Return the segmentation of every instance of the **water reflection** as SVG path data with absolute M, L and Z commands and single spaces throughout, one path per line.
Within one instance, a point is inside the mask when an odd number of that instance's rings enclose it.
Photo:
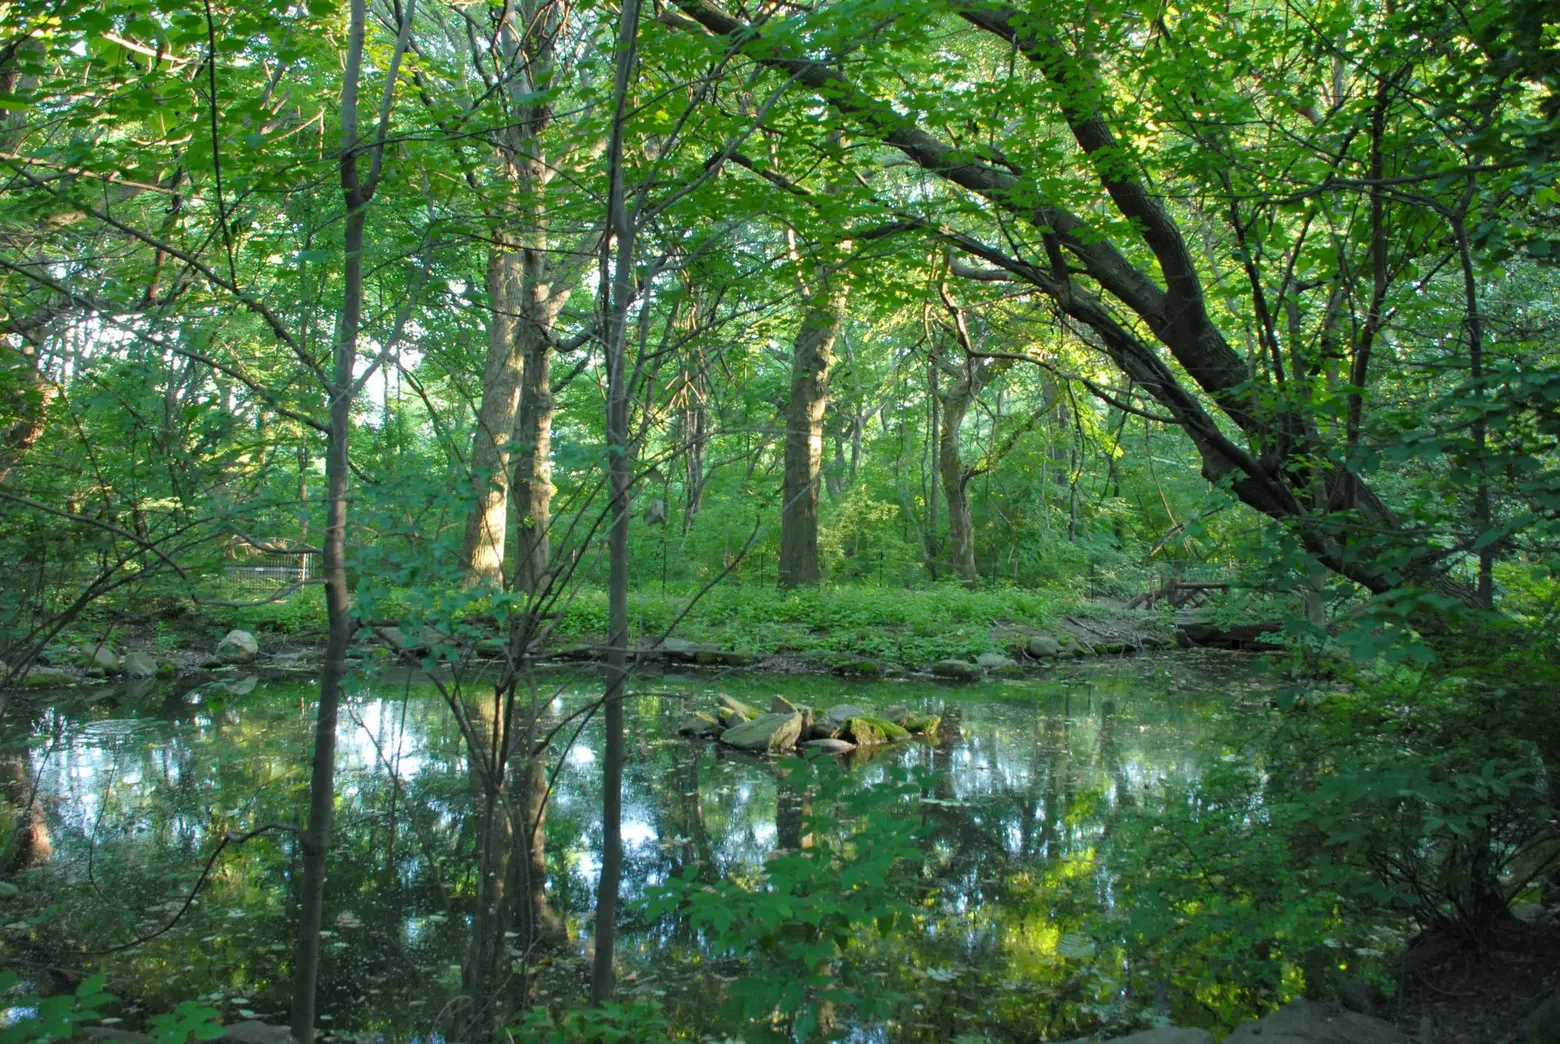
M 625 983 L 661 998 L 689 1026 L 705 1026 L 719 980 L 703 969 L 699 940 L 683 925 L 639 922 L 631 904 L 649 888 L 694 865 L 704 877 L 751 877 L 775 849 L 810 845 L 802 823 L 807 797 L 780 783 L 774 764 L 675 736 L 690 700 L 703 704 L 717 688 L 754 703 L 778 692 L 799 703 L 901 704 L 944 718 L 937 743 L 908 743 L 856 761 L 853 772 L 880 781 L 896 766 L 922 765 L 934 774 L 923 807 L 931 825 L 935 895 L 914 950 L 897 956 L 895 974 L 914 983 L 921 1010 L 894 1037 L 931 1040 L 983 1029 L 1034 1040 L 1069 1027 L 1035 1019 L 1127 1003 L 1131 974 L 1060 954 L 1065 936 L 1113 901 L 1110 868 L 1099 855 L 1113 814 L 1158 781 L 1196 776 L 1199 740 L 1223 700 L 1211 689 L 1221 677 L 1250 679 L 1241 660 L 1165 658 L 1093 664 L 1051 678 L 953 689 L 915 682 L 848 684 L 813 678 L 640 677 L 629 707 L 631 760 L 625 775 Z M 220 837 L 266 824 L 301 825 L 306 793 L 311 689 L 269 680 L 243 695 L 215 685 L 122 696 L 113 709 L 42 711 L 27 756 L 7 763 L 5 785 L 36 784 L 42 829 L 52 844 L 19 902 L 50 911 L 14 957 L 111 971 L 115 992 L 154 1011 L 202 996 L 230 1017 L 284 1017 L 298 846 L 280 831 L 228 850 L 196 903 L 173 928 L 133 951 L 108 958 L 86 954 L 153 932 L 172 918 Z M 337 832 L 328 887 L 330 924 L 319 1006 L 329 1030 L 400 1037 L 450 1030 L 477 901 L 480 808 L 459 730 L 436 692 L 383 681 L 359 683 L 341 725 Z M 526 765 L 515 795 L 538 830 L 534 847 L 516 847 L 511 936 L 545 935 L 556 957 L 547 989 L 567 992 L 586 962 L 600 849 L 599 730 L 591 725 L 572 748 Z M 593 676 L 545 678 L 556 694 L 542 712 L 557 721 L 599 690 Z M 1207 696 L 1171 695 L 1190 677 L 1200 678 Z

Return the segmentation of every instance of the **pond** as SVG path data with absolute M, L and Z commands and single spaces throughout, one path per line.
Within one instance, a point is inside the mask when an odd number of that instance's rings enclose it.
M 911 680 L 858 683 L 813 676 L 644 674 L 634 676 L 625 788 L 626 908 L 619 945 L 625 994 L 656 998 L 688 1029 L 708 1029 L 719 983 L 737 970 L 703 950 L 698 935 L 640 917 L 634 904 L 652 887 L 694 863 L 720 876 L 749 880 L 793 827 L 776 762 L 677 736 L 677 723 L 719 691 L 759 704 L 775 693 L 812 706 L 900 704 L 943 716 L 937 741 L 902 743 L 849 768 L 867 782 L 916 765 L 934 774 L 923 814 L 933 855 L 921 934 L 893 956 L 897 980 L 914 985 L 914 1002 L 895 1029 L 861 1027 L 864 1039 L 1056 1039 L 1128 1010 L 1170 1003 L 1152 972 L 1077 950 L 1091 918 L 1110 910 L 1117 882 L 1101 844 L 1114 815 L 1160 784 L 1194 780 L 1211 757 L 1210 738 L 1238 699 L 1271 685 L 1242 656 L 1185 653 L 1070 664 L 1045 674 L 961 687 Z M 286 1022 L 299 852 L 289 834 L 276 830 L 220 852 L 196 901 L 168 928 L 227 832 L 301 823 L 308 784 L 307 745 L 314 715 L 312 678 L 242 682 L 229 678 L 37 708 L 27 759 L 12 756 L 9 773 L 29 775 L 39 792 L 53 852 L 0 907 L 7 949 L 33 967 L 107 971 L 127 1024 L 191 998 L 204 998 L 226 1018 Z M 337 1036 L 405 1040 L 448 1032 L 467 936 L 475 844 L 473 791 L 459 734 L 441 697 L 429 687 L 386 679 L 356 682 L 341 721 L 337 820 L 328 889 L 328 924 L 319 1008 L 322 1029 Z M 600 861 L 600 729 L 591 724 L 561 756 L 545 825 L 546 903 L 568 939 L 545 988 L 566 993 L 587 975 L 593 898 Z M 599 678 L 586 671 L 540 678 L 558 718 L 599 692 Z

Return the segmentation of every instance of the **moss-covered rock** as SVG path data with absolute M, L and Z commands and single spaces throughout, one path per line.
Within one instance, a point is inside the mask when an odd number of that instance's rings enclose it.
M 715 715 L 705 712 L 693 712 L 678 728 L 679 735 L 707 738 L 718 736 L 723 729 L 722 723 Z
M 901 723 L 907 732 L 916 736 L 930 737 L 935 735 L 940 724 L 940 716 L 927 714 L 912 713 Z
M 720 736 L 721 743 L 743 750 L 760 753 L 773 753 L 792 750 L 800 737 L 802 726 L 802 716 L 798 713 L 782 714 L 767 714 L 727 729 Z
M 910 735 L 906 729 L 892 722 L 882 718 L 865 716 L 849 718 L 841 731 L 840 737 L 861 746 L 877 745 L 907 739 Z
M 24 686 L 37 688 L 67 686 L 75 684 L 76 680 L 75 676 L 70 672 L 56 667 L 38 666 L 31 669 L 21 682 Z
M 935 677 L 946 680 L 968 682 L 979 681 L 982 677 L 982 669 L 978 666 L 963 660 L 949 659 L 937 662 L 932 667 L 932 673 Z
M 753 720 L 761 716 L 762 712 L 751 706 L 726 694 L 722 693 L 717 695 L 716 699 L 718 707 L 725 708 L 739 715 L 745 720 Z
M 846 654 L 831 654 L 825 658 L 825 662 L 831 672 L 844 677 L 857 678 L 874 678 L 884 674 L 884 667 L 880 662 L 874 659 Z

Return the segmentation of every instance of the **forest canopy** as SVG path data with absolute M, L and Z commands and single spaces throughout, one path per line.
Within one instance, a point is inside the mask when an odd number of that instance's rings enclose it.
M 737 643 L 757 655 L 818 647 L 874 656 L 893 643 L 863 635 L 910 597 L 945 614 L 951 584 L 1010 607 L 1031 596 L 1121 606 L 1176 581 L 1246 592 L 1294 644 L 1339 642 L 1361 657 L 1447 667 L 1535 641 L 1552 658 L 1560 513 L 1560 28 L 1543 0 L 804 0 L 311 0 L 286 5 L 179 0 L 14 0 L 0 8 L 0 690 L 17 686 L 114 622 L 312 634 L 324 644 L 296 965 L 298 997 L 312 996 L 330 831 L 336 716 L 354 648 L 432 626 L 446 664 L 483 649 L 500 663 L 493 714 L 457 717 L 474 759 L 486 748 L 489 812 L 506 792 L 505 767 L 536 744 L 526 679 L 542 652 L 575 642 L 603 658 L 607 841 L 598 919 L 613 923 L 613 804 L 622 773 L 623 694 L 631 661 L 685 621 L 744 621 Z M 498 951 L 474 953 L 466 979 L 480 997 L 503 963 Z M 611 930 L 596 953 L 593 1000 L 612 995 Z M 300 998 L 292 1030 L 309 1040 L 315 1012 Z M 980 653 L 928 636 L 913 652 Z M 800 614 L 836 612 L 799 639 Z

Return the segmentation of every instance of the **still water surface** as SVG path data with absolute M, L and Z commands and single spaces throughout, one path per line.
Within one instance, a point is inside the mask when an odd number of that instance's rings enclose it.
M 688 1027 L 708 1028 L 721 971 L 690 932 L 637 917 L 633 900 L 691 863 L 749 878 L 782 839 L 786 798 L 775 763 L 676 736 L 676 724 L 720 690 L 757 704 L 777 693 L 821 708 L 847 701 L 879 708 L 898 703 L 944 717 L 938 741 L 902 744 L 851 768 L 865 780 L 881 779 L 895 764 L 932 770 L 933 894 L 922 939 L 895 959 L 912 965 L 918 1005 L 890 1037 L 931 1040 L 967 1033 L 999 1039 L 1050 1039 L 1155 1001 L 1151 976 L 1070 954 L 1065 942 L 1113 904 L 1114 878 L 1100 842 L 1117 812 L 1161 784 L 1195 780 L 1235 696 L 1264 686 L 1241 656 L 1173 654 L 1075 664 L 1029 678 L 953 688 L 922 681 L 845 682 L 817 677 L 639 674 L 628 709 L 630 758 L 625 777 L 625 982 L 628 991 L 659 999 Z M 232 678 L 103 699 L 91 709 L 63 704 L 36 713 L 30 759 L 55 851 L 23 894 L 36 927 L 20 950 L 66 967 L 106 970 L 117 994 L 154 1012 L 195 996 L 205 998 L 229 1020 L 254 1017 L 285 1023 L 297 853 L 289 835 L 277 831 L 223 851 L 201 896 L 172 929 L 127 952 L 91 955 L 156 931 L 179 909 L 207 859 L 227 832 L 301 821 L 307 790 L 307 745 L 314 713 L 310 679 L 263 681 L 251 689 Z M 472 790 L 458 731 L 437 691 L 403 681 L 356 682 L 340 731 L 338 808 L 329 889 L 321 1025 L 338 1035 L 405 1039 L 441 1034 L 459 989 L 475 848 Z M 549 988 L 565 991 L 585 974 L 593 895 L 600 864 L 600 731 L 592 725 L 558 759 L 559 769 L 545 828 L 549 905 L 567 927 L 569 942 Z M 600 691 L 597 677 L 584 672 L 542 678 L 551 713 L 560 717 Z

